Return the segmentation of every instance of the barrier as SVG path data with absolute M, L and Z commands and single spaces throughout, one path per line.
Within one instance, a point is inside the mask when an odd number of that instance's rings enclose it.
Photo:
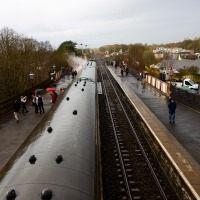
M 161 81 L 156 80 L 156 88 L 160 90 L 161 90 Z
M 198 92 L 194 92 L 193 90 L 185 90 L 178 88 L 174 86 L 172 86 L 172 98 L 179 102 L 180 102 L 185 105 L 195 110 L 200 112 L 200 96 Z M 149 76 L 151 75 L 146 75 L 146 79 L 145 77 L 146 82 L 157 89 L 166 94 L 169 94 L 169 88 L 167 83 L 155 78 L 156 77 Z
M 161 86 L 160 90 L 165 93 L 167 94 L 168 93 L 167 88 L 168 88 L 167 83 L 161 81 Z
M 160 80 L 156 78 L 149 75 L 146 75 L 146 82 L 151 85 L 155 87 L 159 90 L 162 91 L 162 92 L 167 94 L 168 93 L 167 88 L 167 83 Z

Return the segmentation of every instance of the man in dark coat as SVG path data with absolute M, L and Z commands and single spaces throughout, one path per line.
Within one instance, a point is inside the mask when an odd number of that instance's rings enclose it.
M 42 111 L 44 113 L 43 101 L 43 97 L 39 94 L 38 99 L 38 107 L 41 115 Z
M 175 123 L 175 116 L 176 104 L 174 100 L 172 99 L 170 99 L 168 106 L 169 112 L 169 117 L 170 123 L 173 122 L 171 123 Z
M 18 113 L 20 109 L 20 104 L 17 99 L 16 101 L 15 99 L 13 106 L 14 116 L 16 120 L 17 124 L 19 121 Z

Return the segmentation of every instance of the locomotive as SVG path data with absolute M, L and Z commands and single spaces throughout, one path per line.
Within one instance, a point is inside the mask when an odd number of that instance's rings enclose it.
M 0 200 L 36 200 L 40 199 L 47 200 L 89 200 L 97 199 L 97 195 L 98 175 L 96 167 L 97 160 L 97 156 L 98 120 L 98 111 L 97 78 L 97 68 L 95 60 L 88 60 L 83 68 L 58 100 L 35 128 L 27 139 L 9 161 L 0 174 Z

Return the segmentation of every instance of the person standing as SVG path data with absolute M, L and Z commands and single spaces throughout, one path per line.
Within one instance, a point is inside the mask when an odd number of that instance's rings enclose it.
M 121 75 L 123 78 L 123 74 L 124 72 L 123 67 L 121 67 Z
M 129 70 L 128 66 L 125 67 L 126 75 L 128 75 L 129 71 Z
M 29 112 L 26 107 L 27 97 L 28 96 L 23 96 L 25 97 L 21 96 L 21 100 L 23 113 L 27 112 L 25 113 Z
M 35 94 L 35 113 L 38 113 L 38 94 Z
M 169 117 L 170 123 L 175 123 L 175 111 L 177 106 L 176 105 L 175 101 L 171 98 L 168 105 L 169 113 Z
M 57 94 L 54 90 L 51 95 L 52 99 L 52 103 L 55 103 L 57 98 Z
M 43 101 L 43 97 L 39 94 L 38 99 L 38 107 L 41 115 L 42 111 L 44 113 Z
M 37 94 L 33 94 L 32 97 L 32 107 L 33 105 L 35 109 L 35 113 L 38 113 L 38 101 L 37 103 L 38 98 L 38 94 L 36 93 Z
M 16 101 L 15 99 L 13 106 L 14 116 L 16 120 L 17 124 L 19 121 L 18 113 L 20 109 L 20 104 L 17 99 Z
M 36 102 L 36 94 L 33 94 L 32 97 L 32 106 L 35 106 Z
M 74 79 L 75 75 L 75 73 L 73 69 L 72 71 L 72 79 Z
M 77 75 L 77 71 L 75 69 L 74 74 L 75 78 Z

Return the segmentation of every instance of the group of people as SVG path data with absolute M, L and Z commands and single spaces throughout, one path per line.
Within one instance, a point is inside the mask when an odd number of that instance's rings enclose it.
M 16 120 L 17 124 L 19 121 L 19 116 L 18 114 L 20 110 L 22 104 L 22 112 L 25 113 L 29 112 L 26 107 L 27 100 L 27 96 L 22 96 L 21 95 L 20 100 L 21 101 L 15 100 L 13 106 L 14 116 Z M 33 98 L 32 104 L 35 108 L 35 113 L 38 113 L 38 108 L 40 112 L 40 113 L 44 112 L 43 102 L 43 98 L 40 94 L 36 94 L 32 96 Z
M 17 124 L 19 122 L 19 118 L 18 114 L 21 106 L 22 104 L 22 112 L 25 113 L 29 112 L 26 107 L 27 100 L 27 96 L 21 96 L 20 98 L 20 102 L 17 100 L 15 100 L 13 106 L 14 116 L 16 120 Z
M 43 97 L 39 94 L 36 93 L 35 96 L 33 93 L 32 98 L 32 104 L 35 108 L 35 113 L 39 113 L 40 111 L 40 114 L 46 112 L 44 111 L 43 102 Z
M 25 113 L 29 112 L 26 107 L 27 100 L 27 96 L 22 96 L 21 95 L 20 100 L 21 101 L 15 100 L 13 106 L 14 116 L 16 120 L 17 124 L 19 121 L 19 116 L 18 114 L 20 110 L 20 109 L 22 105 L 22 112 Z M 45 113 L 43 101 L 43 98 L 40 93 L 37 93 L 32 95 L 32 107 L 33 105 L 35 109 L 35 113 L 41 113 L 39 114 Z M 52 91 L 51 96 L 51 102 L 54 103 L 55 103 L 58 95 L 57 94 L 55 91 Z
M 127 76 L 129 72 L 129 68 L 128 67 L 125 63 L 121 63 L 120 65 L 121 73 L 122 77 L 124 75 L 124 71 L 125 72 Z
M 77 73 L 77 71 L 76 70 L 72 70 L 71 75 L 72 73 L 72 79 L 74 79 L 76 77 Z

